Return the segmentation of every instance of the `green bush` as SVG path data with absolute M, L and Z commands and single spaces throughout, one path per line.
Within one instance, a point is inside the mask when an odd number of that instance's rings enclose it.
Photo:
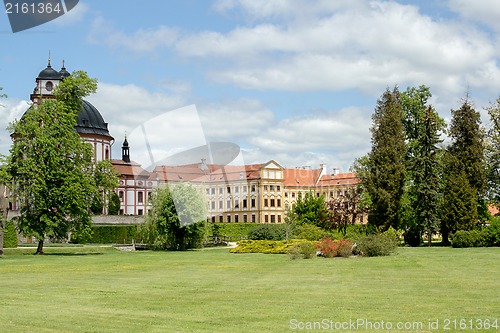
M 490 226 L 487 227 L 488 239 L 488 246 L 500 246 L 500 217 L 493 217 L 490 222 Z
M 370 235 L 361 240 L 359 244 L 359 249 L 362 255 L 368 257 L 381 256 L 385 256 L 389 255 L 394 252 L 398 245 L 397 241 L 391 235 L 385 234 L 373 234 L 375 235 Z
M 289 247 L 288 248 L 287 252 L 290 258 L 293 259 L 303 258 L 304 259 L 309 259 L 313 258 L 316 254 L 316 248 L 311 242 L 307 241 L 308 242 L 303 242 L 295 243 Z
M 284 240 L 286 236 L 286 226 L 283 224 L 260 224 L 250 230 L 247 235 L 248 239 L 253 240 Z
M 4 248 L 16 248 L 18 245 L 18 239 L 15 225 L 13 221 L 11 220 L 7 220 L 6 223 L 6 227 L 4 233 L 4 245 L 3 243 Z
M 230 250 L 231 253 L 253 253 L 276 254 L 287 254 L 289 248 L 293 246 L 294 244 L 308 242 L 313 245 L 313 243 L 306 240 L 291 240 L 287 243 L 283 239 L 282 241 L 266 240 L 243 240 L 239 242 L 237 247 Z
M 478 247 L 489 246 L 490 241 L 489 240 L 489 236 L 488 227 L 480 230 L 469 230 L 471 231 L 460 230 L 456 232 L 452 235 L 451 240 L 452 247 L 457 248 Z
M 211 229 L 211 236 L 218 236 L 239 237 L 247 237 L 248 232 L 260 224 L 254 223 L 237 223 L 234 222 L 230 223 L 210 223 Z
M 340 238 L 340 234 L 337 233 L 334 237 L 332 232 L 329 232 L 317 226 L 309 224 L 305 224 L 301 226 L 298 226 L 294 233 L 294 238 L 299 239 L 304 239 L 312 241 L 318 241 L 326 237 L 330 238 Z
M 346 235 L 344 238 L 349 240 L 353 242 L 353 243 L 357 243 L 361 240 L 366 237 L 368 230 L 367 231 L 368 225 L 355 224 L 353 225 L 349 225 L 347 226 Z
M 116 226 L 92 226 L 92 235 L 90 239 L 85 235 L 72 234 L 71 241 L 73 243 L 82 243 L 105 244 L 115 244 L 132 243 L 133 239 L 137 240 L 137 225 L 118 225 Z

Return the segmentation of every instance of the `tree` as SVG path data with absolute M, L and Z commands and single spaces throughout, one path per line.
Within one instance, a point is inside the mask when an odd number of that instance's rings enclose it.
M 470 102 L 466 100 L 458 110 L 452 110 L 452 119 L 449 134 L 452 142 L 447 149 L 446 166 L 446 178 L 444 198 L 444 220 L 441 224 L 441 232 L 443 236 L 443 242 L 448 242 L 448 235 L 458 230 L 467 230 L 477 223 L 479 217 L 486 217 L 486 204 L 484 198 L 486 191 L 486 172 L 484 160 L 484 133 L 481 127 L 480 114 L 472 106 Z M 452 212 L 461 215 L 452 216 Z M 466 209 L 473 209 L 467 213 Z
M 95 166 L 94 171 L 94 176 L 97 188 L 93 199 L 92 206 L 93 206 L 92 211 L 95 214 L 102 214 L 104 208 L 106 204 L 111 204 L 110 200 L 114 189 L 118 186 L 119 176 L 113 167 L 110 161 L 106 160 L 103 160 L 98 162 Z M 112 215 L 118 215 L 117 214 L 109 214 Z M 119 205 L 118 208 L 119 211 Z
M 115 192 L 111 192 L 109 199 L 108 210 L 108 214 L 111 215 L 118 215 L 120 210 L 121 202 L 119 196 Z
M 145 223 L 141 227 L 141 233 L 144 237 L 147 244 L 157 249 L 185 250 L 191 248 L 200 247 L 206 235 L 207 230 L 206 213 L 206 201 L 204 198 L 203 193 L 188 183 L 181 183 L 174 186 L 157 188 L 152 197 L 152 207 L 145 219 Z
M 350 224 L 355 224 L 358 217 L 361 214 L 365 211 L 364 207 L 361 202 L 361 196 L 359 188 L 351 188 L 342 195 L 330 199 L 327 203 L 332 228 L 337 229 L 345 238 L 347 231 L 347 226 Z
M 312 192 L 307 192 L 304 196 L 299 192 L 297 200 L 293 206 L 292 205 L 292 210 L 296 225 L 312 224 L 321 227 L 328 227 L 329 222 L 328 211 L 327 207 L 325 203 L 325 199 L 323 195 L 319 196 L 315 196 Z
M 397 230 L 401 223 L 400 210 L 405 178 L 405 165 L 404 161 L 406 150 L 402 110 L 400 100 L 400 94 L 396 86 L 391 92 L 388 88 L 378 101 L 372 119 L 373 124 L 371 129 L 372 137 L 372 147 L 364 168 L 368 171 L 360 175 L 371 202 L 369 209 L 369 223 L 376 227 L 386 230 L 391 226 Z
M 432 95 L 429 88 L 423 85 L 417 88 L 409 87 L 401 96 L 401 100 L 404 117 L 405 134 L 407 143 L 406 164 L 406 173 L 403 217 L 405 228 L 405 239 L 408 244 L 416 246 L 420 244 L 423 230 L 427 233 L 429 246 L 431 243 L 432 234 L 439 229 L 439 205 L 441 194 L 440 162 L 441 150 L 438 145 L 442 142 L 440 136 L 444 130 L 445 126 L 444 120 L 440 117 L 428 101 Z
M 497 205 L 500 203 L 500 96 L 495 102 L 490 104 L 486 109 L 490 118 L 490 125 L 486 137 L 485 150 L 487 170 L 487 196 L 489 200 Z
M 37 254 L 43 254 L 44 237 L 61 238 L 65 237 L 69 231 L 91 230 L 91 220 L 88 205 L 97 189 L 93 175 L 92 146 L 84 142 L 75 130 L 78 114 L 81 109 L 81 99 L 97 89 L 97 81 L 88 77 L 84 71 L 76 71 L 59 84 L 54 93 L 55 99 L 46 99 L 39 105 L 33 104 L 20 120 L 13 123 L 9 128 L 13 133 L 14 141 L 12 145 L 7 169 L 11 178 L 15 181 L 15 189 L 20 205 L 20 215 L 18 219 L 18 227 L 25 236 L 35 236 L 38 240 Z
M 414 206 L 418 227 L 427 233 L 427 243 L 431 247 L 432 235 L 439 230 L 439 206 L 441 195 L 440 191 L 441 187 L 440 170 L 440 149 L 437 145 L 443 141 L 440 138 L 440 131 L 444 128 L 444 123 L 435 110 L 429 105 L 422 115 L 419 128 L 418 144 L 415 146 L 414 155 L 411 166 L 414 181 L 413 186 L 415 193 L 415 199 Z

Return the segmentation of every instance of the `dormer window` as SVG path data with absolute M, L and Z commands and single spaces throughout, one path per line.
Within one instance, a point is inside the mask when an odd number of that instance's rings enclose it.
M 53 83 L 50 81 L 48 81 L 45 86 L 46 90 L 48 91 L 52 91 L 54 87 Z

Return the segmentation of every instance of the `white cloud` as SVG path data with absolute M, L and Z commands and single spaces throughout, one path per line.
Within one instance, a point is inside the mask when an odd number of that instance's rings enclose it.
M 82 21 L 84 18 L 89 9 L 88 5 L 82 1 L 78 1 L 80 2 L 71 10 L 67 12 L 63 15 L 53 21 L 55 25 L 62 26 L 66 26 L 73 25 Z
M 500 24 L 499 20 L 500 14 L 500 6 L 495 1 L 487 0 L 476 0 L 472 1 L 464 0 L 448 0 L 449 6 L 453 11 L 459 13 L 463 17 L 467 19 L 475 21 L 480 22 L 487 25 L 491 28 L 496 31 L 500 31 Z
M 29 106 L 28 101 L 13 99 L 2 99 L 1 102 L 4 107 L 0 106 L 0 111 L 2 115 L 0 118 L 0 154 L 8 155 L 12 142 L 10 136 L 11 133 L 7 130 L 7 126 L 12 122 L 20 119 Z

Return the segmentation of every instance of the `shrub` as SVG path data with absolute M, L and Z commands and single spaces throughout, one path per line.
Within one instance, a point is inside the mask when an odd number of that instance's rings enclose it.
M 385 234 L 376 234 L 374 235 L 370 235 L 361 240 L 359 246 L 360 251 L 363 256 L 373 257 L 374 256 L 385 256 L 389 255 L 394 252 L 398 245 L 397 241 L 392 236 Z
M 326 237 L 331 237 L 332 235 L 331 233 L 317 226 L 309 224 L 304 224 L 306 225 L 299 226 L 295 232 L 294 237 L 298 239 L 304 239 L 312 241 L 318 241 Z
M 490 222 L 490 225 L 487 229 L 488 237 L 488 245 L 491 246 L 500 246 L 500 218 L 498 217 L 493 217 Z
M 260 224 L 254 223 L 239 223 L 233 222 L 231 223 L 211 223 L 211 231 L 213 236 L 219 236 L 242 237 L 247 237 L 249 231 Z
M 6 248 L 16 248 L 18 245 L 18 239 L 15 225 L 13 221 L 11 220 L 7 220 L 5 226 L 6 224 L 6 227 L 4 233 L 4 240 L 3 247 Z
M 352 255 L 353 247 L 353 243 L 348 240 L 341 240 L 335 241 L 330 238 L 324 238 L 315 244 L 321 256 L 328 257 L 328 258 L 341 256 L 344 257 L 348 257 Z
M 469 230 L 471 231 L 460 230 L 456 232 L 452 235 L 451 240 L 452 247 L 457 248 L 477 247 L 488 246 L 490 241 L 489 240 L 489 235 L 488 228 L 480 230 Z
M 316 253 L 316 247 L 310 242 L 302 242 L 298 243 L 294 243 L 293 245 L 289 246 L 287 252 L 290 258 L 293 259 L 303 258 L 304 259 L 310 259 L 314 257 Z
M 131 243 L 133 239 L 137 239 L 137 225 L 118 225 L 116 226 L 92 226 L 92 233 L 91 237 L 75 233 L 72 233 L 71 240 L 72 243 L 83 243 L 106 244 L 114 244 Z
M 250 230 L 247 235 L 248 239 L 253 240 L 284 240 L 286 235 L 285 225 L 281 224 L 260 224 Z
M 348 225 L 347 227 L 346 234 L 344 238 L 349 240 L 354 243 L 357 243 L 367 235 L 367 228 L 369 228 L 365 225 L 357 224 L 353 224 L 355 225 Z
M 243 240 L 239 242 L 237 247 L 230 250 L 231 253 L 253 253 L 276 254 L 287 254 L 289 248 L 293 246 L 298 243 L 309 242 L 305 240 L 296 240 L 294 239 L 286 243 L 286 241 L 260 240 Z

